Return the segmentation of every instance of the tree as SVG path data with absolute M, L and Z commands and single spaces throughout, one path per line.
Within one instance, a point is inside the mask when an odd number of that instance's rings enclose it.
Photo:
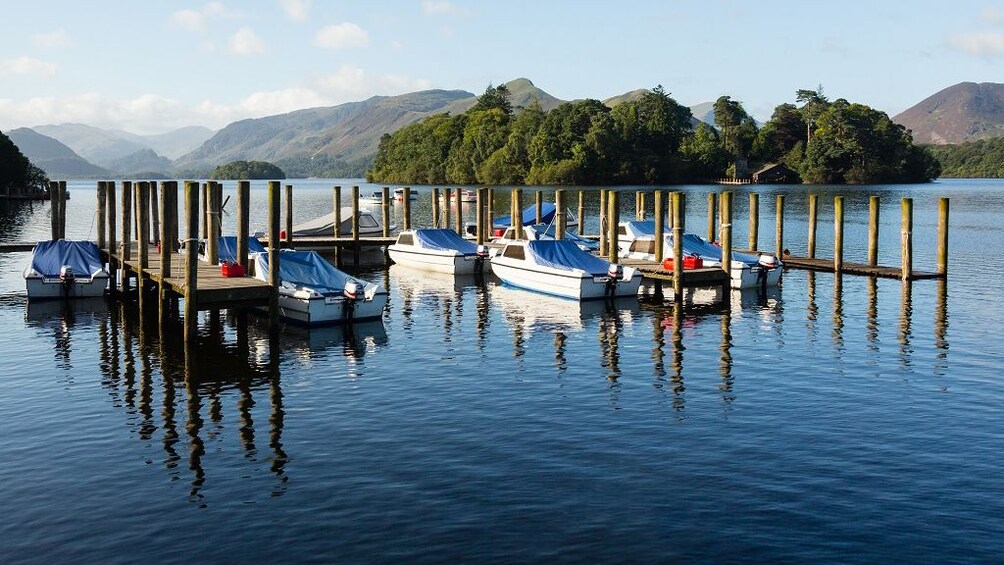
M 474 107 L 471 108 L 470 112 L 474 112 L 495 109 L 501 110 L 507 116 L 512 114 L 513 110 L 511 102 L 511 95 L 507 87 L 503 84 L 494 88 L 490 83 L 484 94 L 479 97 Z
M 828 99 L 824 96 L 822 85 L 818 85 L 816 90 L 800 89 L 796 91 L 796 101 L 803 103 L 801 110 L 806 127 L 806 145 L 811 141 L 812 133 L 817 118 L 828 106 Z
M 214 180 L 246 180 L 269 179 L 286 179 L 285 173 L 275 165 L 271 163 L 260 161 L 248 161 L 238 160 L 216 167 L 209 177 Z
M 803 140 L 806 127 L 802 114 L 796 106 L 788 103 L 776 106 L 770 120 L 759 130 L 754 152 L 759 159 L 765 162 L 776 162 L 780 160 L 794 148 L 798 142 Z

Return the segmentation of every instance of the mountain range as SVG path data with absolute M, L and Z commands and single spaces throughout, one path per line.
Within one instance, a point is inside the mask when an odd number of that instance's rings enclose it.
M 46 125 L 7 132 L 23 153 L 53 178 L 169 175 L 206 178 L 215 166 L 235 160 L 260 160 L 276 163 L 292 178 L 307 176 L 361 176 L 372 161 L 382 136 L 430 115 L 447 112 L 454 114 L 465 112 L 477 102 L 477 95 L 463 90 L 428 90 L 393 96 L 377 96 L 361 101 L 233 122 L 217 132 L 201 127 L 189 127 L 154 136 L 142 136 L 119 130 L 97 128 L 82 124 Z M 917 143 L 954 143 L 1004 135 L 1004 84 L 984 83 L 962 83 L 942 90 L 892 119 L 912 130 Z M 529 79 L 521 78 L 506 83 L 514 107 L 526 107 L 536 99 L 544 110 L 550 110 L 565 102 L 536 87 Z M 714 124 L 711 101 L 690 107 L 696 124 L 699 120 Z M 609 106 L 638 99 L 648 90 L 639 89 L 603 100 Z

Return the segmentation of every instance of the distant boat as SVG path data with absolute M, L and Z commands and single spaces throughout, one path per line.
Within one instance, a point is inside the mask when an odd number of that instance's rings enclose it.
M 298 251 L 283 249 L 279 255 L 279 301 L 280 315 L 287 320 L 306 325 L 317 325 L 343 323 L 381 318 L 388 296 L 387 291 L 380 285 L 358 279 L 336 268 L 314 251 Z M 269 253 L 260 253 L 255 256 L 255 269 L 257 279 L 269 281 Z
M 451 195 L 451 202 L 459 201 L 463 203 L 477 203 L 477 194 L 473 190 L 461 190 L 459 189 Z M 446 192 L 441 192 L 439 196 L 440 200 L 445 201 Z
M 293 237 L 333 237 L 334 227 L 334 211 L 319 217 L 297 225 L 293 226 Z M 359 231 L 360 237 L 382 237 L 383 233 L 382 220 L 380 216 L 368 210 L 359 210 Z M 341 237 L 352 236 L 352 207 L 341 207 L 341 225 L 339 231 Z M 389 226 L 389 233 L 397 229 L 396 225 Z M 280 230 L 280 238 L 285 239 L 285 230 Z
M 393 190 L 395 200 L 404 200 L 404 188 L 397 188 Z M 416 191 L 410 191 L 410 200 L 417 200 L 418 197 Z
M 556 204 L 544 202 L 541 208 L 541 218 L 540 223 L 549 224 L 553 222 L 556 212 Z M 538 223 L 536 217 L 536 203 L 524 208 L 522 215 L 522 225 L 528 225 Z M 510 214 L 493 218 L 493 225 L 499 227 L 510 227 L 512 219 Z M 566 227 L 574 227 L 578 226 L 577 218 L 572 214 L 570 210 L 566 209 Z
M 84 241 L 51 240 L 38 242 L 33 249 L 30 264 L 23 273 L 28 299 L 56 299 L 98 297 L 103 296 L 108 286 L 109 275 L 104 266 L 99 249 L 95 243 Z
M 587 300 L 637 295 L 642 277 L 640 272 L 633 268 L 610 263 L 580 249 L 574 242 L 567 240 L 543 240 L 539 241 L 515 241 L 508 243 L 492 260 L 492 271 L 504 282 L 512 286 L 577 300 Z
M 395 263 L 414 268 L 456 275 L 469 275 L 487 270 L 490 261 L 486 247 L 477 245 L 465 239 L 451 229 L 424 229 L 407 230 L 398 235 L 397 243 L 388 246 L 388 254 Z

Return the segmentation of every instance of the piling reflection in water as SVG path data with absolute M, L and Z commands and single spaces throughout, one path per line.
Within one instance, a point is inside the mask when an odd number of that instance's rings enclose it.
M 934 326 L 935 347 L 937 351 L 935 359 L 935 368 L 936 374 L 941 375 L 946 374 L 948 363 L 948 342 L 947 338 L 948 326 L 948 315 L 947 300 L 948 296 L 946 279 L 937 280 Z
M 866 323 L 866 336 L 868 343 L 869 350 L 873 352 L 878 352 L 878 337 L 879 327 L 878 316 L 877 277 L 868 277 L 866 282 L 868 295 L 868 303 Z
M 910 343 L 911 339 L 912 296 L 912 283 L 908 280 L 901 281 L 901 301 L 900 318 L 898 338 L 900 345 L 900 351 L 899 349 L 901 364 L 905 367 L 910 366 L 913 350 Z
M 837 357 L 839 358 L 845 351 L 843 333 L 844 324 L 843 301 L 843 276 L 839 273 L 834 274 L 833 291 L 833 310 L 832 317 L 833 327 L 831 335 Z

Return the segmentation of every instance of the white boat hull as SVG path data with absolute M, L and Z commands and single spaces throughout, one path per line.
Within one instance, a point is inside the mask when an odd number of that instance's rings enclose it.
M 741 261 L 732 261 L 730 288 L 737 289 L 758 288 L 762 285 L 761 276 L 765 272 L 767 287 L 776 287 L 780 281 L 783 270 L 781 265 L 771 268 L 764 267 L 760 265 L 750 265 Z M 651 261 L 655 261 L 655 254 L 647 251 L 654 247 L 653 238 L 637 238 L 639 239 L 618 242 L 619 257 Z M 673 248 L 667 240 L 664 244 L 663 254 L 665 258 L 673 258 Z M 710 261 L 706 259 L 703 262 L 704 267 L 721 267 L 721 261 Z
M 394 244 L 388 247 L 389 256 L 394 263 L 411 268 L 454 275 L 468 275 L 487 271 L 490 261 L 487 257 L 480 260 L 475 256 L 465 255 L 456 252 L 428 249 L 412 245 Z
M 508 285 L 551 295 L 578 300 L 590 300 L 617 297 L 636 296 L 642 279 L 640 272 L 628 267 L 624 267 L 625 277 L 612 286 L 608 285 L 609 277 L 603 276 L 594 276 L 579 270 L 561 270 L 517 260 L 496 256 L 492 263 L 492 270 L 496 276 Z
M 58 278 L 47 278 L 40 276 L 25 276 L 27 295 L 29 299 L 91 298 L 104 296 L 108 286 L 109 275 L 103 272 L 88 279 L 78 278 L 71 283 L 64 283 Z
M 317 325 L 347 323 L 381 318 L 389 295 L 385 292 L 377 293 L 370 299 L 362 299 L 350 300 L 343 296 L 331 297 L 317 296 L 309 298 L 303 295 L 310 294 L 303 291 L 291 291 L 287 289 L 280 289 L 278 302 L 281 317 L 296 323 L 313 326 Z

